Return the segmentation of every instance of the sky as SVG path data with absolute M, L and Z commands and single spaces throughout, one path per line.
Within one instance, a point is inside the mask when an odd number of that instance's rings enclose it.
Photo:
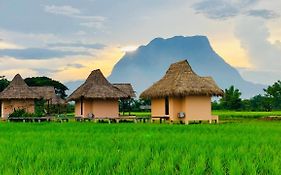
M 118 0 L 19 0 L 0 0 L 0 75 L 5 75 L 9 80 L 18 72 L 24 77 L 39 76 L 47 76 L 63 82 L 73 81 L 85 79 L 92 70 L 100 68 L 106 76 L 110 74 L 115 63 L 127 52 L 132 51 L 140 45 L 144 45 L 156 37 L 168 38 L 179 35 L 187 36 L 204 35 L 208 37 L 213 48 L 225 61 L 237 69 L 244 79 L 257 83 L 270 84 L 281 78 L 281 0 L 275 0 Z

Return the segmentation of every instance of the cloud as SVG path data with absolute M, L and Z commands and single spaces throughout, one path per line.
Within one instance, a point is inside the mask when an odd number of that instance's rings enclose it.
M 71 16 L 75 15 L 80 14 L 80 10 L 72 7 L 73 6 L 60 6 L 50 5 L 46 5 L 45 8 L 44 8 L 46 12 L 53 14 L 60 15 Z
M 80 26 L 82 26 L 90 28 L 100 29 L 104 28 L 104 22 L 106 21 L 106 17 L 100 16 L 83 15 L 81 11 L 71 6 L 60 6 L 50 5 L 52 6 L 47 5 L 46 7 L 45 5 L 45 12 L 46 12 L 57 15 L 62 15 L 73 18 L 85 21 L 80 23 Z
M 106 45 L 98 43 L 94 43 L 90 44 L 92 43 L 89 44 L 77 42 L 72 42 L 74 43 L 51 43 L 47 45 L 50 47 L 79 47 L 93 49 L 103 49 L 107 46 Z
M 246 9 L 251 6 L 257 3 L 259 1 L 257 0 L 201 0 L 200 2 L 193 4 L 193 8 L 197 13 L 202 14 L 211 19 L 222 19 L 220 20 L 228 19 L 232 17 L 234 17 L 240 14 Z
M 66 65 L 68 68 L 84 68 L 85 66 L 81 64 L 77 63 L 70 63 Z
M 59 69 L 55 69 L 41 68 L 33 68 L 32 70 L 36 72 L 37 72 L 40 76 L 45 75 L 43 76 L 48 75 L 62 71 Z
M 280 40 L 273 43 L 269 41 L 270 32 L 266 25 L 266 20 L 259 18 L 252 18 L 250 19 L 244 19 L 239 21 L 235 29 L 235 33 L 236 37 L 240 40 L 241 47 L 245 50 L 248 55 L 250 59 L 251 64 L 254 66 L 253 70 L 244 71 L 244 74 L 251 75 L 251 79 L 255 75 L 260 78 L 260 82 L 264 81 L 266 82 L 271 81 L 275 81 L 278 79 L 275 79 L 278 73 L 281 78 L 281 73 L 280 69 L 281 65 L 281 56 L 280 58 L 281 53 Z M 266 76 L 260 76 L 261 73 L 257 72 L 264 72 Z M 274 77 L 269 75 L 274 71 Z
M 93 28 L 100 29 L 104 28 L 103 22 L 95 21 L 96 22 L 91 21 L 93 22 L 86 22 L 80 23 L 80 26 L 88 27 L 89 28 Z
M 263 9 L 258 9 L 256 10 L 250 10 L 245 14 L 249 16 L 264 18 L 265 19 L 273 19 L 279 17 L 279 14 L 275 13 L 274 11 Z
M 49 59 L 53 58 L 69 56 L 74 55 L 88 55 L 90 54 L 86 52 L 82 52 L 64 51 L 56 50 L 40 48 L 29 48 L 25 49 L 0 49 L 0 56 L 5 57 L 5 56 L 9 57 L 13 57 L 19 59 L 30 59 L 34 60 L 43 59 Z

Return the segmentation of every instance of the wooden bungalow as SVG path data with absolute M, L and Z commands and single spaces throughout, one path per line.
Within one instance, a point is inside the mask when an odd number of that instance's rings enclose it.
M 128 94 L 124 93 L 124 92 L 108 82 L 107 80 L 99 69 L 92 71 L 88 78 L 86 80 L 84 84 L 83 84 L 70 95 L 67 100 L 70 101 L 75 101 L 75 116 L 81 116 L 86 117 L 90 114 L 92 114 L 96 117 L 108 117 L 115 118 L 119 117 L 119 109 L 118 100 L 122 98 L 128 98 Z
M 61 105 L 65 105 L 66 103 L 66 101 L 60 97 L 56 95 L 55 90 L 56 89 L 52 86 L 32 86 L 30 87 L 35 93 L 39 94 L 39 96 L 45 100 L 46 100 L 47 106 L 47 112 L 49 115 L 50 111 L 50 106 L 53 105 L 57 105 L 59 109 L 58 112 L 59 113 Z
M 129 112 L 129 117 L 131 113 L 131 104 L 132 98 L 135 98 L 136 97 L 135 92 L 131 84 L 129 83 L 114 83 L 113 86 L 114 86 L 126 94 L 127 94 L 127 97 L 126 98 L 122 98 L 120 99 L 121 105 L 121 111 L 119 111 L 123 113 L 122 115 L 126 114 L 125 113 L 125 112 Z
M 19 109 L 23 109 L 27 112 L 32 113 L 34 113 L 35 107 L 35 99 L 41 99 L 40 95 L 35 92 L 27 85 L 19 74 L 17 74 L 13 79 L 7 88 L 3 90 L 0 94 L 1 108 L 1 117 L 3 118 L 7 118 L 14 110 Z
M 175 121 L 179 121 L 188 124 L 189 121 L 199 121 L 206 120 L 212 122 L 213 119 L 218 120 L 217 117 L 211 116 L 211 96 L 223 96 L 223 91 L 216 84 L 214 80 L 210 77 L 201 77 L 196 74 L 192 69 L 187 60 L 185 60 L 172 64 L 167 71 L 164 77 L 150 87 L 148 89 L 141 93 L 140 97 L 143 98 L 151 99 L 151 107 L 152 117 L 158 118 L 157 117 L 161 118 L 161 116 L 167 117 L 171 122 Z

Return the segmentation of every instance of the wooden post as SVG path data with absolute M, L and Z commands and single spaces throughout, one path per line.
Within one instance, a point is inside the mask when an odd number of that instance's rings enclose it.
M 131 116 L 131 101 L 130 96 L 128 101 L 129 103 L 129 116 Z
M 125 113 L 124 108 L 125 110 L 124 105 L 124 99 L 121 99 L 122 109 L 123 115 L 124 117 Z
M 81 110 L 80 108 L 81 112 L 80 113 L 83 117 L 83 97 L 81 95 L 80 104 Z
M 47 101 L 47 113 L 49 116 L 50 112 L 50 103 L 48 99 Z

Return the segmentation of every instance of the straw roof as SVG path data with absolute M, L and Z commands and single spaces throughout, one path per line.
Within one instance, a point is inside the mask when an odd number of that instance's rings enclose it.
M 40 95 L 40 97 L 46 100 L 50 100 L 56 96 L 54 87 L 52 86 L 30 86 L 31 89 L 35 92 Z
M 126 98 L 129 96 L 128 95 L 112 85 L 106 79 L 102 73 L 99 69 L 92 71 L 88 78 L 86 80 L 84 84 L 83 84 L 70 95 L 67 100 L 69 101 L 74 100 L 80 99 L 82 97 L 92 99 L 111 99 Z
M 52 86 L 31 86 L 30 88 L 35 92 L 40 95 L 40 97 L 46 100 L 50 100 L 51 104 L 65 104 L 66 102 L 65 100 L 60 97 L 56 95 L 55 90 L 56 89 Z
M 216 84 L 214 80 L 210 77 L 201 77 L 196 74 L 192 69 L 187 60 L 185 60 L 172 64 L 171 64 L 164 77 L 150 87 L 146 90 L 139 96 L 142 98 L 161 98 L 167 96 L 180 96 L 178 97 L 185 96 L 193 95 L 204 96 L 223 96 L 223 91 Z
M 128 98 L 132 98 L 136 97 L 135 92 L 131 84 L 129 83 L 114 83 L 113 86 L 114 86 L 120 90 L 128 95 Z
M 66 100 L 65 100 L 60 97 L 56 95 L 51 99 L 51 104 L 57 105 L 60 104 L 66 104 Z
M 7 88 L 3 90 L 0 94 L 0 99 L 34 99 L 38 99 L 41 97 L 36 92 L 32 91 L 32 89 L 27 85 L 19 74 L 17 74 L 13 79 Z

